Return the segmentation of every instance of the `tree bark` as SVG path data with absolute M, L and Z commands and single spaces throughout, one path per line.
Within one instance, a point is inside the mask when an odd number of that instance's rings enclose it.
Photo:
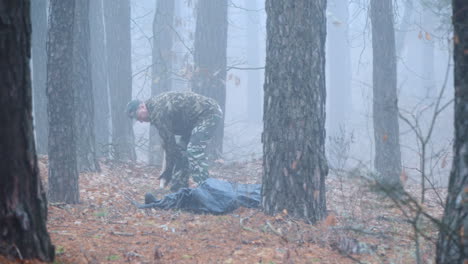
M 73 88 L 75 95 L 75 116 L 77 159 L 77 164 L 79 172 L 95 172 L 100 170 L 99 164 L 96 157 L 95 144 L 94 115 L 94 103 L 90 59 L 90 40 L 89 17 L 89 6 L 90 0 L 83 0 L 76 3 L 75 11 L 74 32 L 73 57 Z
M 94 111 L 95 109 L 94 121 L 96 149 L 96 157 L 107 157 L 109 153 L 110 133 L 110 121 L 109 98 L 108 90 L 107 65 L 104 24 L 103 11 L 103 5 L 102 0 L 92 0 L 90 3 L 90 12 L 89 16 L 90 26 L 90 52 L 91 68 L 94 102 Z
M 223 118 L 218 127 L 210 147 L 212 156 L 217 157 L 221 155 L 223 150 L 224 124 L 226 93 L 226 87 L 227 41 L 227 0 L 198 0 L 196 28 L 194 46 L 195 46 L 194 55 L 195 72 L 192 81 L 192 91 L 205 96 L 210 97 L 216 100 L 220 106 L 223 112 Z
M 173 54 L 172 50 L 173 38 L 173 25 L 175 4 L 173 0 L 159 0 L 157 3 L 155 15 L 153 23 L 153 42 L 152 65 L 152 84 L 151 93 L 153 97 L 163 92 L 172 90 L 172 64 Z M 162 143 L 157 130 L 153 125 L 150 128 L 149 153 L 149 163 L 153 165 L 162 165 L 163 155 Z
M 47 200 L 39 177 L 33 132 L 31 75 L 29 61 L 31 54 L 31 35 L 30 2 L 25 0 L 17 0 L 1 6 L 0 15 L 0 27 L 2 32 L 0 36 L 0 85 L 0 122 L 2 126 L 0 132 L 0 254 L 17 259 L 39 259 L 43 261 L 54 261 L 54 247 L 51 242 L 46 226 L 47 216 Z
M 267 45 L 265 78 L 263 150 L 264 159 L 263 164 L 264 168 L 262 192 L 262 204 L 267 214 L 274 214 L 285 210 L 294 217 L 298 217 L 314 223 L 326 217 L 325 180 L 328 170 L 325 154 L 325 103 L 326 97 L 325 78 L 326 0 L 313 1 L 307 0 L 286 1 L 266 0 L 267 22 Z
M 448 194 L 443 218 L 438 240 L 436 262 L 440 264 L 458 263 L 462 264 L 468 262 L 468 173 L 468 77 L 468 55 L 466 51 L 468 50 L 468 3 L 464 0 L 452 0 L 453 15 L 452 19 L 454 27 L 454 56 L 455 114 L 455 137 L 453 150 L 454 156 L 450 176 Z
M 47 63 L 46 43 L 47 35 L 47 0 L 36 0 L 31 2 L 32 37 L 32 51 L 33 77 L 32 81 L 33 91 L 34 127 L 35 132 L 37 153 L 46 155 L 48 151 L 48 128 L 47 105 L 46 89 Z
M 378 174 L 378 180 L 385 186 L 395 188 L 401 188 L 402 184 L 400 179 L 401 169 L 401 155 L 399 139 L 398 107 L 397 90 L 396 58 L 395 47 L 395 38 L 392 0 L 371 0 L 372 45 L 373 49 L 373 115 L 375 150 L 375 168 Z
M 131 44 L 130 31 L 130 0 L 104 0 L 104 10 L 107 46 L 107 50 L 108 74 L 112 127 L 112 156 L 117 160 L 136 160 L 136 156 L 134 144 L 134 135 L 133 131 L 132 120 L 124 113 L 126 104 L 131 100 L 132 94 Z
M 50 6 L 49 26 L 47 45 L 48 49 L 47 76 L 47 85 L 49 128 L 49 138 L 48 142 L 49 154 L 49 160 L 48 197 L 51 202 L 79 203 L 79 193 L 78 174 L 76 156 L 76 136 L 74 123 L 75 119 L 75 107 L 73 85 L 73 36 L 75 0 L 50 0 Z

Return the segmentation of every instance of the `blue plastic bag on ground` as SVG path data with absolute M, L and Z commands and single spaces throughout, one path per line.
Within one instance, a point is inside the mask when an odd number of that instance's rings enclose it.
M 196 188 L 184 188 L 174 193 L 166 195 L 164 198 L 159 200 L 150 193 L 145 195 L 145 204 L 141 205 L 136 204 L 138 208 L 180 209 L 198 213 L 223 214 L 231 212 L 240 207 L 255 208 L 259 208 L 261 204 L 261 184 L 242 184 L 229 182 L 212 178 L 209 178 Z

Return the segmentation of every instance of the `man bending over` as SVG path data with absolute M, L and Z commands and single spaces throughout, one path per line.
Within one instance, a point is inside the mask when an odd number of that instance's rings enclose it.
M 207 150 L 207 146 L 215 133 L 217 127 L 222 119 L 223 114 L 219 105 L 215 100 L 192 92 L 164 92 L 145 101 L 133 100 L 127 104 L 127 113 L 130 118 L 134 118 L 141 122 L 149 122 L 156 127 L 162 140 L 162 146 L 165 152 L 164 169 L 160 176 L 161 186 L 164 187 L 170 182 L 172 182 L 171 190 L 176 191 L 181 188 L 188 187 L 189 176 L 192 175 L 193 180 L 199 184 L 208 178 Z M 176 142 L 175 135 L 181 136 L 179 143 Z

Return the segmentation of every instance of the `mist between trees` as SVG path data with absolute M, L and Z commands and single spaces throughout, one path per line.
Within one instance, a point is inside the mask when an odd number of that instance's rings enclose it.
M 461 0 L 300 0 L 290 1 L 268 0 L 168 0 L 147 1 L 127 0 L 19 0 L 0 10 L 11 22 L 0 22 L 0 30 L 6 28 L 5 34 L 0 34 L 0 77 L 2 109 L 0 116 L 6 125 L 0 134 L 1 150 L 6 164 L 0 166 L 0 196 L 5 202 L 0 204 L 0 254 L 20 258 L 36 258 L 51 261 L 55 256 L 46 229 L 47 202 L 73 204 L 80 203 L 79 173 L 101 173 L 103 164 L 138 164 L 159 170 L 163 167 L 164 153 L 163 142 L 155 126 L 132 121 L 125 113 L 127 102 L 133 99 L 145 100 L 169 91 L 190 91 L 215 99 L 223 113 L 221 125 L 217 127 L 208 149 L 210 164 L 218 169 L 261 161 L 262 210 L 267 216 L 285 213 L 290 217 L 312 224 L 322 223 L 332 215 L 348 225 L 354 224 L 343 211 L 328 205 L 327 198 L 331 191 L 345 196 L 346 185 L 359 186 L 373 192 L 399 210 L 411 233 L 412 257 L 400 263 L 463 263 L 468 253 L 468 243 L 461 227 L 467 223 L 466 126 L 467 92 L 468 4 Z M 43 190 L 39 178 L 36 156 L 48 162 L 47 187 Z M 25 232 L 37 233 L 39 240 L 19 235 Z M 19 114 L 15 107 L 25 103 L 26 114 Z M 25 197 L 17 194 L 33 190 L 36 197 Z M 426 210 L 431 201 L 436 204 L 436 212 Z M 28 190 L 19 183 L 32 180 Z M 342 253 L 353 259 L 356 251 Z M 424 231 L 430 225 L 434 233 Z

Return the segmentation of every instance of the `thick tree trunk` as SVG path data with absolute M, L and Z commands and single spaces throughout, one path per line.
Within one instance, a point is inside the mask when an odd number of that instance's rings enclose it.
M 328 26 L 327 35 L 328 39 L 327 44 L 328 48 L 327 57 L 329 86 L 328 91 L 329 104 L 328 109 L 328 134 L 332 136 L 337 136 L 342 128 L 346 126 L 345 121 L 351 116 L 346 115 L 351 112 L 352 105 L 351 88 L 351 71 L 350 50 L 348 36 L 348 0 L 328 0 L 328 12 L 331 13 L 331 20 L 328 21 Z
M 324 218 L 326 214 L 325 181 L 328 169 L 325 153 L 325 55 L 326 21 L 325 12 L 326 0 L 313 1 L 307 0 L 286 1 L 266 0 L 267 20 L 267 45 L 265 78 L 263 151 L 264 155 L 264 167 L 262 193 L 262 204 L 267 214 L 274 214 L 286 210 L 294 217 L 303 218 L 313 223 Z
M 89 18 L 89 0 L 83 0 L 76 3 L 75 11 L 74 32 L 73 59 L 73 88 L 75 95 L 75 117 L 77 160 L 78 170 L 81 172 L 95 172 L 100 170 L 99 164 L 96 157 L 95 144 L 94 115 L 94 103 L 90 59 L 90 41 Z
M 33 131 L 31 81 L 29 65 L 31 40 L 30 1 L 17 0 L 1 6 L 0 15 L 0 27 L 3 31 L 0 35 L 0 74 L 0 122 L 2 126 L 0 133 L 0 255 L 21 259 L 40 259 L 44 261 L 54 261 L 54 249 L 46 228 L 47 212 L 47 200 L 40 179 L 37 163 Z
M 48 190 L 49 200 L 53 202 L 79 203 L 79 191 L 78 176 L 76 157 L 76 138 L 74 122 L 75 118 L 75 107 L 73 85 L 73 36 L 75 0 L 51 0 L 50 5 L 49 28 L 47 44 L 48 49 L 47 76 L 48 113 L 49 119 L 49 139 L 48 143 L 49 151 L 49 167 Z
M 382 184 L 391 187 L 401 188 L 401 182 L 400 177 L 401 171 L 401 155 L 399 141 L 398 107 L 397 92 L 396 58 L 395 49 L 395 35 L 393 23 L 393 11 L 392 0 L 371 0 L 372 45 L 373 49 L 373 116 L 375 147 L 375 168 L 378 174 L 378 178 Z
M 130 31 L 130 0 L 104 0 L 104 9 L 107 46 L 108 77 L 112 120 L 112 156 L 118 160 L 136 160 L 136 156 L 134 144 L 134 137 L 132 121 L 124 112 L 126 104 L 131 100 L 132 94 L 131 44 Z
M 33 90 L 34 129 L 35 130 L 37 153 L 42 154 L 47 154 L 48 136 L 47 98 L 46 96 L 47 56 L 46 49 L 47 27 L 47 0 L 33 0 L 31 4 L 32 36 L 32 50 L 33 78 L 32 82 Z
M 172 50 L 173 38 L 173 30 L 174 10 L 175 4 L 173 0 L 158 0 L 153 25 L 153 34 L 152 73 L 152 86 L 151 93 L 153 97 L 163 92 L 172 90 L 172 62 L 173 54 Z M 153 125 L 150 129 L 149 152 L 149 163 L 153 165 L 162 165 L 163 156 L 163 152 L 160 139 L 157 130 Z
M 246 43 L 247 67 L 258 67 L 264 65 L 260 60 L 260 14 L 258 0 L 245 0 L 246 16 Z M 262 88 L 260 72 L 259 70 L 249 70 L 247 73 L 247 116 L 249 121 L 255 124 L 261 123 L 262 119 L 262 103 L 261 105 L 262 97 Z
M 227 0 L 199 0 L 198 2 L 195 38 L 194 47 L 195 45 L 194 57 L 195 71 L 192 80 L 192 90 L 197 93 L 215 99 L 219 104 L 224 114 L 223 119 L 218 127 L 212 143 L 211 154 L 216 157 L 222 154 L 223 147 L 225 106 L 226 94 L 226 84 L 227 44 Z
M 455 138 L 453 151 L 454 155 L 450 177 L 448 195 L 441 227 L 437 247 L 437 255 L 436 260 L 438 264 L 467 263 L 468 259 L 468 167 L 468 55 L 465 50 L 468 50 L 468 3 L 464 0 L 453 0 L 452 4 L 453 12 L 453 22 L 455 34 L 454 41 L 454 57 L 455 69 L 454 73 L 455 83 Z
M 102 0 L 90 0 L 90 12 L 89 16 L 90 26 L 90 50 L 91 68 L 94 102 L 94 125 L 95 131 L 96 153 L 97 157 L 107 157 L 109 153 L 110 133 L 110 122 L 109 99 L 107 73 L 107 63 L 105 41 L 105 36 Z

